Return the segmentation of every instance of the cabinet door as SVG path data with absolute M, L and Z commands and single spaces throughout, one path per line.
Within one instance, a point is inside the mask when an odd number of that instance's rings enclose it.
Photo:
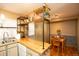
M 17 47 L 13 47 L 13 48 L 8 49 L 8 56 L 17 56 Z
M 17 56 L 18 55 L 17 50 L 17 44 L 10 44 L 12 45 L 8 45 L 7 50 L 8 56 Z
M 6 56 L 6 51 L 0 51 L 0 56 Z
M 18 43 L 19 51 L 19 56 L 26 56 L 26 47 Z
M 0 48 L 0 56 L 6 56 L 5 46 L 1 47 Z

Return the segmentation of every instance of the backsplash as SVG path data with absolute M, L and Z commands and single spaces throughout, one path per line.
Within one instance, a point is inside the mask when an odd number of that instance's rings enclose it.
M 9 29 L 11 28 L 8 29 L 4 28 L 0 28 L 0 41 L 2 41 L 4 32 L 8 32 L 9 36 L 9 38 L 11 38 L 15 37 L 16 33 L 17 35 L 16 28 L 13 28 Z
M 4 32 L 7 32 L 9 36 L 9 38 L 14 38 L 16 36 L 17 32 L 17 25 L 16 20 L 12 19 L 4 19 L 4 21 L 2 23 L 3 27 L 2 25 L 3 28 L 0 27 L 0 43 L 2 41 Z M 10 28 L 5 28 L 8 27 Z M 13 27 L 13 28 L 12 29 L 12 27 Z M 6 35 L 5 34 L 5 36 L 6 36 Z

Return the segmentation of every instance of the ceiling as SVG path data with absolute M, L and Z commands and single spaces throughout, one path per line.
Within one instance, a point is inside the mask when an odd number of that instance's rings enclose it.
M 74 3 L 67 4 L 69 3 L 47 3 L 48 7 L 51 9 L 50 13 L 53 17 L 54 18 L 60 18 L 58 17 L 62 18 L 60 17 L 66 17 L 75 16 L 79 15 L 79 4 L 77 3 L 72 4 Z M 11 12 L 19 14 L 26 14 L 34 10 L 35 9 L 36 9 L 42 6 L 44 4 L 40 3 L 0 3 L 0 8 L 4 9 Z

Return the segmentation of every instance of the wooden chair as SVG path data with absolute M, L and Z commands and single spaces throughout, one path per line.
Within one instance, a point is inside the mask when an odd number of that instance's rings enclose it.
M 51 39 L 51 43 L 54 49 L 54 47 L 57 47 L 58 56 L 59 54 L 60 46 L 62 49 L 62 54 L 63 56 L 64 46 L 64 39 L 66 39 L 62 36 L 60 37 L 54 36 L 53 35 Z M 62 45 L 61 46 L 61 44 L 62 44 Z
M 57 47 L 57 54 L 59 55 L 60 43 L 59 38 L 58 38 L 54 36 L 54 38 L 53 36 L 51 41 L 53 48 L 55 47 Z

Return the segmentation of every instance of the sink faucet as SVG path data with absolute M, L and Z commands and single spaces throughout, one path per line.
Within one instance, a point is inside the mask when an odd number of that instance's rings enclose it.
M 8 42 L 9 38 L 9 36 L 8 32 L 4 32 L 3 35 L 3 43 Z M 7 38 L 4 36 L 7 35 Z

